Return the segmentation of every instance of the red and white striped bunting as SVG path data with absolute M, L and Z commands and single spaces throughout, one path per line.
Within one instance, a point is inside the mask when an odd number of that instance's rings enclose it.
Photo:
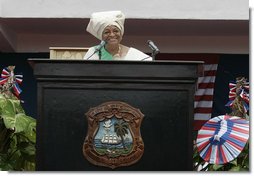
M 216 60 L 203 60 L 205 61 L 204 66 L 204 76 L 198 78 L 198 82 L 197 89 L 195 93 L 194 112 L 194 122 L 195 120 L 194 126 L 194 130 L 198 130 L 206 121 L 210 119 L 212 114 L 213 100 L 215 82 L 218 64 L 218 59 L 214 59 Z

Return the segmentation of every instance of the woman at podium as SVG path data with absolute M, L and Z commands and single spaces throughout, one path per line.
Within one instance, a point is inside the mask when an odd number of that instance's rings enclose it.
M 86 30 L 102 42 L 99 45 L 91 47 L 88 51 L 84 57 L 85 60 L 137 60 L 151 61 L 153 58 L 135 48 L 126 46 L 121 44 L 124 32 L 124 27 L 125 15 L 120 11 L 106 11 L 104 12 L 97 12 L 92 14 L 88 25 Z

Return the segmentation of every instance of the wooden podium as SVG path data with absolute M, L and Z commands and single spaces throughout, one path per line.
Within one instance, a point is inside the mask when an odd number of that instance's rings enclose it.
M 38 171 L 112 171 L 112 169 L 106 167 L 94 165 L 87 161 L 83 154 L 82 149 L 88 126 L 85 114 L 91 107 L 95 107 L 107 101 L 120 101 L 125 102 L 139 109 L 145 115 L 140 130 L 144 145 L 144 153 L 141 159 L 136 163 L 130 166 L 116 168 L 115 171 L 192 171 L 193 137 L 192 125 L 193 121 L 194 94 L 197 79 L 202 71 L 202 62 L 168 61 L 148 61 L 144 62 L 128 61 L 101 61 L 67 60 L 31 59 L 29 61 L 34 68 L 34 72 L 37 82 L 38 107 L 37 130 L 37 151 L 36 166 Z

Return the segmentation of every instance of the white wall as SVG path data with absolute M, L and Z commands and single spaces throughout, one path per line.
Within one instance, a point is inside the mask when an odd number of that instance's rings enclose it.
M 127 18 L 134 18 L 175 19 L 211 19 L 244 20 L 249 19 L 249 13 L 248 9 L 249 7 L 248 0 L 104 0 L 33 0 L 0 0 L 0 17 L 10 18 L 8 17 L 23 18 L 89 18 L 92 12 L 110 10 L 121 10 L 125 13 Z
M 49 52 L 49 47 L 57 46 L 76 47 L 87 47 L 98 44 L 98 41 L 84 30 L 89 20 L 91 13 L 98 11 L 113 10 L 120 10 L 124 12 L 127 18 L 136 18 L 144 24 L 149 21 L 149 26 L 141 26 L 138 22 L 130 23 L 129 29 L 136 29 L 129 34 L 125 33 L 123 44 L 137 48 L 145 52 L 151 52 L 146 43 L 149 38 L 156 43 L 162 52 L 167 53 L 249 53 L 249 36 L 248 31 L 249 9 L 248 0 L 104 0 L 4 0 L 0 0 L 0 52 Z M 167 19 L 169 20 L 141 20 L 143 19 Z M 157 21 L 164 21 L 159 23 Z M 209 31 L 204 33 L 203 31 Z

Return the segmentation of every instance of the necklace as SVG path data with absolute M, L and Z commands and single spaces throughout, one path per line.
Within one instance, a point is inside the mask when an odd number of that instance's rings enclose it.
M 121 57 L 121 46 L 119 44 L 118 52 L 114 55 L 112 56 L 115 57 Z

